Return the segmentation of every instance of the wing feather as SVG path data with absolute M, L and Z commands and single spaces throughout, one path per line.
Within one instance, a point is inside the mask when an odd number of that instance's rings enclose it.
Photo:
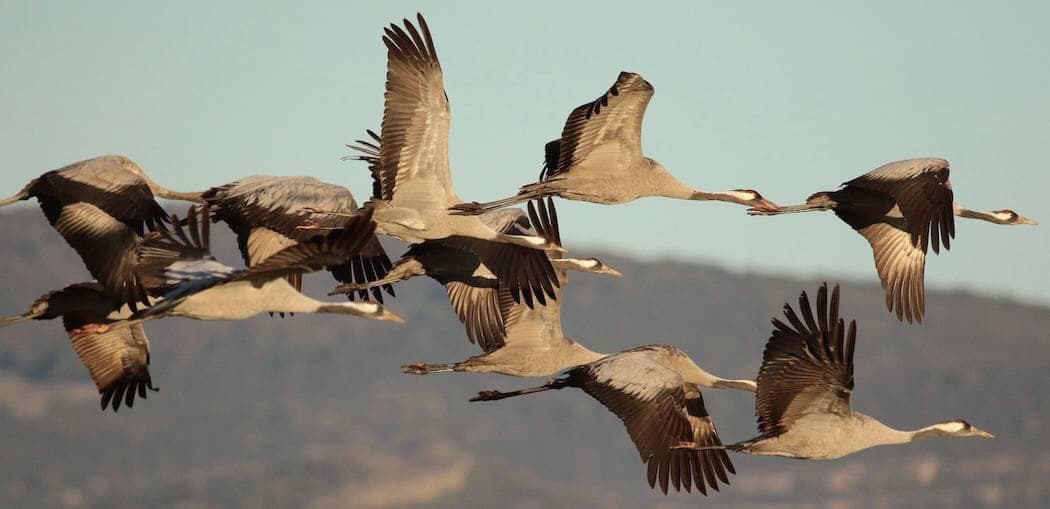
M 905 228 L 909 233 L 912 244 L 926 254 L 928 244 L 932 242 L 934 252 L 938 254 L 941 245 L 950 250 L 950 241 L 954 236 L 954 197 L 950 182 L 950 169 L 947 160 L 930 158 L 898 161 L 884 165 L 843 185 L 884 192 L 895 199 L 906 222 Z
M 136 393 L 145 400 L 147 388 L 155 391 L 149 371 L 150 355 L 148 338 L 140 322 L 121 321 L 105 324 L 85 324 L 77 328 L 70 328 L 67 321 L 67 329 L 72 346 L 80 360 L 87 369 L 101 396 L 101 405 L 103 409 L 110 405 L 114 411 L 119 410 L 122 402 L 129 407 L 133 406 Z
M 131 159 L 116 155 L 107 155 L 77 162 L 43 174 L 28 187 L 31 195 L 57 201 L 63 204 L 83 202 L 93 205 L 140 234 L 144 233 L 144 226 L 154 229 L 156 224 L 167 220 L 167 215 L 155 198 L 145 179 L 141 175 L 142 170 Z
M 662 489 L 667 485 L 667 479 L 660 477 L 665 473 L 669 475 L 671 483 L 677 492 L 682 486 L 688 493 L 694 483 L 698 491 L 706 495 L 708 486 L 718 492 L 720 480 L 723 484 L 729 484 L 728 473 L 736 473 L 727 453 L 723 450 L 670 449 L 662 453 L 655 454 L 648 460 L 650 472 L 656 467 L 657 479 L 649 481 L 652 488 L 658 480 Z M 686 397 L 682 410 L 690 426 L 691 434 L 688 440 L 700 447 L 720 447 L 722 443 L 712 420 L 706 410 L 701 393 L 696 387 L 688 384 L 684 386 Z M 666 463 L 670 466 L 665 470 L 662 465 Z
M 134 230 L 96 206 L 85 202 L 62 204 L 48 198 L 40 197 L 41 206 L 49 222 L 78 254 L 93 277 L 102 283 L 109 295 L 117 301 L 126 303 L 135 310 L 138 303 L 149 303 L 142 283 L 135 273 L 136 248 L 141 238 Z
M 914 245 L 909 233 L 886 223 L 874 223 L 859 230 L 872 247 L 876 268 L 886 295 L 885 299 L 888 310 L 896 311 L 897 319 L 922 322 L 925 311 L 925 286 L 924 282 L 925 260 L 925 252 Z
M 452 186 L 448 157 L 448 138 L 451 113 L 444 89 L 442 72 L 428 26 L 420 14 L 417 19 L 423 33 L 418 32 L 412 22 L 404 19 L 404 28 L 393 24 L 385 30 L 383 41 L 388 50 L 388 59 L 384 114 L 381 129 L 379 180 L 382 198 L 394 205 L 420 209 L 446 208 L 460 202 Z
M 624 152 L 641 156 L 641 130 L 644 113 L 654 91 L 653 87 L 639 75 L 623 71 L 607 92 L 595 100 L 575 108 L 566 120 L 560 139 L 545 145 L 545 170 L 541 175 L 541 180 L 547 180 L 566 173 L 584 161 L 596 146 L 608 143 L 620 143 Z M 553 163 L 556 154 L 558 164 Z
M 826 316 L 819 321 L 828 327 L 818 328 L 804 325 L 789 304 L 784 305 L 784 314 L 790 325 L 773 318 L 774 329 L 766 346 L 757 382 L 756 409 L 759 430 L 765 436 L 775 436 L 784 432 L 804 414 L 825 412 L 850 415 L 850 397 L 854 386 L 853 375 L 853 345 L 855 341 L 855 323 L 851 322 L 848 334 L 838 313 L 839 290 L 837 285 L 831 295 L 829 311 L 826 284 L 818 292 L 818 314 Z M 808 297 L 804 291 L 799 298 L 799 309 L 806 310 L 811 306 Z M 802 311 L 804 316 L 812 316 L 812 311 Z

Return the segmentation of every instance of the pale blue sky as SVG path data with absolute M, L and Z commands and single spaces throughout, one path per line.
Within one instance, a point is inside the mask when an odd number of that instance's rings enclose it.
M 1050 34 L 1047 2 L 1012 2 L 1006 8 L 990 2 L 782 2 L 644 2 L 626 10 L 609 2 L 304 2 L 274 7 L 251 2 L 5 2 L 0 3 L 0 44 L 4 49 L 0 95 L 0 148 L 7 161 L 0 177 L 1 194 L 11 194 L 36 174 L 76 160 L 107 153 L 128 154 L 164 185 L 192 191 L 256 173 L 313 175 L 366 194 L 369 188 L 364 165 L 340 161 L 345 144 L 381 121 L 385 52 L 380 42 L 381 26 L 423 10 L 433 30 L 453 111 L 451 150 L 456 190 L 466 199 L 488 200 L 508 194 L 537 176 L 544 143 L 558 135 L 568 111 L 606 90 L 621 69 L 642 73 L 658 90 L 645 117 L 644 150 L 693 186 L 713 191 L 751 186 L 779 203 L 795 202 L 894 159 L 937 155 L 951 160 L 957 200 L 974 209 L 1010 208 L 1050 224 L 1050 207 L 1041 197 L 1050 183 Z M 567 247 L 606 246 L 634 254 L 706 260 L 741 270 L 834 274 L 876 281 L 869 246 L 831 214 L 752 219 L 736 206 L 651 199 L 614 207 L 559 203 Z M 1047 226 L 1011 228 L 960 219 L 951 253 L 932 258 L 926 270 L 930 286 L 967 288 L 1050 303 L 1046 262 L 1050 244 Z

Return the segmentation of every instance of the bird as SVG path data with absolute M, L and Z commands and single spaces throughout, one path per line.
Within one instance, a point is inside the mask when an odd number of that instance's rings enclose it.
M 913 431 L 904 431 L 891 428 L 874 418 L 852 410 L 851 397 L 854 387 L 854 353 L 857 329 L 855 319 L 847 326 L 839 314 L 839 286 L 834 286 L 829 302 L 826 282 L 818 289 L 815 316 L 806 292 L 802 292 L 797 303 L 802 319 L 788 303 L 783 306 L 787 323 L 773 317 L 774 329 L 766 345 L 758 377 L 755 403 L 759 433 L 759 437 L 724 446 L 685 444 L 694 449 L 726 449 L 747 454 L 779 456 L 800 459 L 836 459 L 874 446 L 902 444 L 934 436 L 995 438 L 992 434 L 979 429 L 962 419 L 944 421 Z
M 0 201 L 0 207 L 35 197 L 49 222 L 79 255 L 90 273 L 115 300 L 135 305 L 148 299 L 133 270 L 133 248 L 146 229 L 155 229 L 169 217 L 156 200 L 160 198 L 200 202 L 199 194 L 172 191 L 160 186 L 147 176 L 137 164 L 128 158 L 120 155 L 106 155 L 73 163 L 45 173 L 29 182 L 24 188 L 10 198 Z
M 538 287 L 552 297 L 555 276 L 543 250 L 558 248 L 538 237 L 509 235 L 496 231 L 477 218 L 451 215 L 447 209 L 463 200 L 456 195 L 452 182 L 448 153 L 448 141 L 451 113 L 447 94 L 444 89 L 442 70 L 429 28 L 422 15 L 417 14 L 418 28 L 405 18 L 404 28 L 391 23 L 382 39 L 388 51 L 384 112 L 381 128 L 381 144 L 375 145 L 376 163 L 372 169 L 375 195 L 373 199 L 378 232 L 415 244 L 427 240 L 443 239 L 448 243 L 455 243 L 480 256 L 513 257 L 519 259 L 531 258 L 530 262 L 517 263 L 518 267 L 543 267 L 541 272 L 524 275 L 531 283 L 519 291 L 529 293 Z
M 427 273 L 445 285 L 452 281 L 466 282 L 475 285 L 492 285 L 498 282 L 509 290 L 514 302 L 524 302 L 531 308 L 536 300 L 540 305 L 547 303 L 546 295 L 556 299 L 558 280 L 551 258 L 541 250 L 522 247 L 514 244 L 459 235 L 429 239 L 415 239 L 409 250 L 390 271 L 385 278 L 365 284 L 358 283 L 342 285 L 332 293 L 363 291 L 380 283 L 389 284 Z M 502 236 L 515 239 L 533 238 L 549 246 L 552 252 L 564 251 L 560 245 L 543 236 L 538 236 L 529 231 L 524 213 L 519 209 L 497 211 L 470 218 Z M 344 158 L 365 161 L 372 175 L 374 195 L 369 204 L 375 204 L 377 199 L 381 199 L 382 137 L 371 130 L 366 130 L 371 140 L 356 140 L 356 144 L 347 145 L 358 153 Z M 474 277 L 474 270 L 483 267 L 483 277 Z M 382 229 L 382 221 L 377 219 L 377 230 Z M 375 214 L 380 217 L 384 209 L 380 207 Z
M 343 215 L 312 213 L 316 208 L 352 216 L 358 212 L 358 205 L 349 189 L 307 176 L 279 176 L 255 175 L 207 190 L 200 195 L 211 207 L 214 222 L 223 221 L 236 233 L 239 250 L 247 267 L 254 266 L 281 250 L 297 243 L 298 227 L 308 224 L 334 226 L 341 225 L 345 220 Z M 391 262 L 375 234 L 357 254 L 327 268 L 338 282 L 367 283 L 384 277 L 391 267 Z M 302 286 L 302 273 L 293 273 L 288 276 L 289 283 L 299 291 Z M 382 304 L 384 298 L 379 287 L 373 287 L 371 297 Z M 367 291 L 346 294 L 352 299 L 356 295 L 363 299 L 370 298 Z M 388 284 L 380 287 L 393 297 L 395 290 Z
M 574 368 L 540 386 L 508 392 L 482 391 L 469 401 L 489 401 L 567 387 L 579 388 L 598 401 L 622 420 L 643 461 L 647 466 L 647 479 L 652 489 L 659 483 L 661 491 L 666 494 L 670 483 L 676 491 L 691 491 L 692 484 L 706 496 L 708 486 L 717 491 L 719 479 L 724 485 L 729 483 L 727 473 L 736 474 L 726 451 L 717 449 L 703 450 L 683 448 L 681 444 L 702 444 L 710 448 L 722 445 L 714 424 L 706 410 L 699 387 L 756 390 L 752 380 L 727 380 L 716 377 L 700 368 L 682 350 L 666 345 L 647 345 L 608 355 Z
M 150 362 L 149 341 L 142 324 L 121 320 L 130 316 L 130 312 L 125 305 L 123 316 L 101 284 L 92 281 L 70 285 L 42 296 L 32 303 L 29 310 L 18 316 L 0 319 L 0 327 L 6 327 L 25 320 L 48 320 L 61 317 L 72 347 L 94 382 L 100 394 L 101 409 L 111 407 L 114 412 L 118 411 L 122 402 L 129 408 L 134 405 L 136 393 L 141 399 L 147 399 L 147 389 L 156 392 L 148 367 Z
M 546 144 L 544 162 L 538 181 L 521 187 L 517 195 L 486 203 L 473 202 L 455 204 L 451 210 L 458 214 L 474 214 L 523 202 L 536 197 L 552 195 L 565 199 L 604 204 L 623 204 L 649 195 L 688 200 L 722 201 L 740 204 L 763 210 L 774 210 L 777 206 L 752 189 L 738 189 L 722 192 L 706 192 L 692 188 L 681 182 L 657 161 L 643 155 L 641 145 L 642 120 L 647 106 L 654 93 L 654 87 L 639 74 L 625 71 L 620 73 L 613 85 L 597 99 L 577 107 L 569 114 L 562 131 L 561 137 Z
M 749 209 L 750 215 L 770 215 L 829 210 L 864 237 L 872 247 L 877 271 L 886 294 L 885 303 L 890 312 L 896 311 L 897 320 L 922 323 L 925 313 L 925 292 L 924 277 L 926 257 L 929 244 L 937 254 L 942 244 L 946 250 L 950 248 L 950 241 L 955 235 L 954 216 L 983 220 L 1004 225 L 1039 224 L 1010 210 L 986 212 L 967 209 L 955 204 L 948 161 L 940 158 L 916 158 L 888 163 L 843 184 L 839 190 L 819 192 L 810 196 L 804 204 L 780 207 L 776 209 Z
M 465 324 L 468 340 L 479 345 L 484 353 L 461 362 L 445 364 L 414 363 L 402 366 L 404 372 L 422 375 L 434 373 L 467 372 L 497 373 L 522 377 L 543 377 L 555 374 L 568 368 L 594 361 L 606 355 L 594 352 L 563 334 L 561 324 L 561 302 L 569 270 L 616 276 L 621 276 L 620 272 L 596 258 L 562 258 L 558 252 L 549 253 L 558 277 L 557 298 L 533 307 L 525 303 L 515 303 L 507 288 L 491 277 L 491 272 L 476 257 L 461 251 L 440 246 L 422 250 L 415 246 L 395 266 L 392 274 L 398 274 L 403 266 L 408 274 L 426 274 L 446 286 L 450 301 L 459 318 Z M 548 197 L 546 203 L 541 199 L 528 202 L 528 223 L 541 236 L 561 246 L 557 216 L 552 199 Z M 521 218 L 509 212 L 516 209 L 502 209 L 485 215 L 503 212 L 512 227 L 523 228 Z
M 343 314 L 402 323 L 401 318 L 380 304 L 372 302 L 323 302 L 304 295 L 287 282 L 286 276 L 293 273 L 319 270 L 354 255 L 372 239 L 375 226 L 370 208 L 362 208 L 356 218 L 347 220 L 341 229 L 300 239 L 297 243 L 281 250 L 251 268 L 236 270 L 215 260 L 209 251 L 209 236 L 210 212 L 208 206 L 192 206 L 184 223 L 172 216 L 172 230 L 161 230 L 146 237 L 136 251 L 137 257 L 136 269 L 154 292 L 158 294 L 149 307 L 132 314 L 130 320 L 145 320 L 171 316 L 179 316 L 201 320 L 240 320 L 262 313 L 324 313 Z

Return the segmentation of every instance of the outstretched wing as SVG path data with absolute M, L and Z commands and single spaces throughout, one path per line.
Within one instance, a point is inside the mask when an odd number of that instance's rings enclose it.
M 656 454 L 649 459 L 647 466 L 647 477 L 651 488 L 659 483 L 663 492 L 667 494 L 669 481 L 676 491 L 683 489 L 689 493 L 694 482 L 699 492 L 707 495 L 707 486 L 719 491 L 718 481 L 729 485 L 728 473 L 735 474 L 735 470 L 729 457 L 725 450 L 673 449 L 661 454 Z M 686 396 L 684 411 L 692 430 L 692 441 L 696 446 L 709 448 L 718 447 L 722 445 L 712 420 L 706 410 L 702 396 L 697 387 L 687 384 L 685 388 Z
M 272 278 L 319 270 L 326 267 L 338 264 L 359 253 L 375 235 L 375 224 L 372 218 L 374 209 L 367 207 L 359 210 L 358 214 L 344 221 L 341 228 L 301 239 L 298 243 L 275 253 L 256 265 L 238 273 L 235 279 Z
M 707 414 L 698 390 L 684 382 L 678 373 L 654 360 L 646 347 L 611 355 L 589 364 L 572 369 L 567 373 L 570 384 L 581 388 L 604 405 L 622 420 L 643 461 L 648 463 L 648 480 L 653 488 L 658 481 L 663 492 L 667 492 L 669 482 L 678 490 L 695 482 L 701 492 L 706 493 L 705 483 L 717 489 L 716 478 L 728 483 L 725 470 L 734 471 L 727 457 L 702 451 L 672 449 L 678 445 L 698 440 L 704 443 L 719 443 L 714 427 Z
M 339 227 L 344 216 L 312 213 L 309 209 L 342 214 L 353 214 L 358 208 L 351 192 L 345 187 L 324 182 L 308 176 L 280 176 L 254 175 L 220 186 L 212 188 L 203 193 L 202 197 L 211 207 L 214 221 L 224 221 L 239 235 L 247 235 L 253 228 L 264 227 L 290 238 L 296 238 L 299 234 L 297 228 L 309 223 L 329 227 Z M 247 257 L 242 245 L 242 253 Z
M 835 286 L 829 304 L 826 283 L 818 290 L 816 318 L 804 291 L 798 299 L 802 320 L 788 304 L 784 304 L 784 312 L 788 325 L 773 317 L 774 329 L 765 349 L 757 381 L 756 409 L 759 430 L 765 436 L 776 436 L 786 431 L 801 417 L 807 414 L 831 413 L 847 416 L 851 414 L 850 397 L 854 386 L 853 371 L 853 356 L 856 333 L 855 321 L 851 321 L 848 331 L 839 315 L 839 286 Z
M 172 283 L 169 272 L 173 265 L 182 262 L 192 262 L 213 259 L 210 250 L 210 207 L 194 205 L 189 208 L 185 221 L 180 221 L 176 215 L 172 215 L 172 229 L 164 228 L 148 235 L 138 245 L 136 250 L 135 273 L 149 284 L 149 288 L 164 290 Z
M 906 222 L 906 227 L 913 245 L 925 254 L 930 240 L 935 253 L 939 253 L 941 242 L 946 249 L 950 249 L 950 240 L 955 234 L 953 204 L 954 200 L 949 178 L 950 170 L 948 162 L 942 159 L 931 158 L 898 161 L 884 165 L 843 185 L 884 192 L 895 199 Z
M 654 92 L 653 87 L 638 74 L 621 72 L 616 81 L 608 91 L 594 101 L 575 108 L 566 121 L 560 139 L 549 143 L 545 147 L 545 170 L 541 174 L 541 180 L 547 180 L 569 171 L 587 158 L 599 146 L 606 144 L 617 144 L 621 153 L 637 154 L 641 158 L 641 126 L 646 107 Z
M 406 18 L 403 28 L 393 24 L 385 30 L 383 41 L 388 49 L 388 59 L 384 114 L 381 128 L 380 165 L 379 172 L 382 198 L 397 206 L 421 209 L 445 209 L 461 201 L 455 196 L 450 174 L 448 155 L 448 139 L 451 114 L 444 88 L 442 71 L 428 26 L 421 15 L 417 15 L 419 30 Z
M 141 237 L 133 229 L 96 206 L 86 202 L 62 203 L 51 198 L 39 197 L 40 205 L 50 223 L 78 254 L 92 276 L 103 284 L 108 294 L 116 301 L 127 303 L 134 310 L 139 303 L 149 303 L 143 286 L 135 271 L 135 251 Z
M 888 311 L 896 310 L 897 319 L 922 322 L 925 310 L 925 286 L 924 282 L 925 252 L 914 244 L 913 238 L 908 232 L 889 223 L 878 222 L 868 224 L 856 229 L 869 243 L 872 247 L 876 268 L 885 292 L 885 300 Z M 846 213 L 836 213 L 848 223 L 852 224 Z
M 486 353 L 504 347 L 506 334 L 506 312 L 514 303 L 509 291 L 500 288 L 495 284 L 491 287 L 482 287 L 458 281 L 449 281 L 445 285 L 450 303 L 461 322 L 464 324 L 468 339 L 473 343 L 477 343 Z
M 383 199 L 382 170 L 381 155 L 382 137 L 370 129 L 365 131 L 372 140 L 367 140 L 361 139 L 355 140 L 356 145 L 348 143 L 347 147 L 358 152 L 358 155 L 343 156 L 342 160 L 357 160 L 366 162 L 372 179 L 372 199 Z
M 83 323 L 74 316 L 66 316 L 64 322 L 72 346 L 80 360 L 87 369 L 101 396 L 101 408 L 106 409 L 108 405 L 116 412 L 124 402 L 129 408 L 133 406 L 136 394 L 144 400 L 147 396 L 147 389 L 155 391 L 149 371 L 150 355 L 149 342 L 141 322 L 121 321 L 109 323 Z
M 520 290 L 516 293 L 510 290 L 510 286 L 517 284 L 506 280 L 521 281 L 519 276 L 507 277 L 508 272 L 514 274 L 512 265 L 494 260 L 501 255 L 490 252 L 500 246 L 487 246 L 485 241 L 457 237 L 450 242 L 436 241 L 432 245 L 439 245 L 450 253 L 458 252 L 463 257 L 470 257 L 472 262 L 463 265 L 474 266 L 472 274 L 460 281 L 451 280 L 444 282 L 452 307 L 461 321 L 465 326 L 468 338 L 472 343 L 476 343 L 487 353 L 504 346 L 510 320 L 519 315 L 516 311 L 520 307 L 527 308 L 534 305 L 520 302 L 522 294 Z M 528 220 L 520 209 L 510 208 L 487 212 L 478 217 L 488 226 L 502 234 L 533 235 Z M 474 251 L 463 248 L 468 244 L 485 254 L 480 256 Z M 537 255 L 516 251 L 511 252 L 532 258 Z M 497 267 L 495 272 L 485 263 L 486 259 Z M 525 290 L 529 294 L 531 299 L 531 290 Z
M 159 222 L 167 221 L 167 214 L 157 202 L 145 179 L 141 175 L 142 170 L 130 159 L 117 155 L 107 155 L 77 162 L 46 173 L 33 181 L 27 188 L 32 195 L 57 201 L 63 204 L 82 202 L 93 205 L 127 226 L 140 235 L 144 232 L 144 225 L 153 230 Z
M 556 288 L 559 284 L 556 272 L 544 251 L 502 242 L 482 240 L 471 237 L 452 236 L 436 242 L 458 249 L 467 251 L 477 256 L 485 266 L 499 281 L 499 285 L 508 289 L 516 302 L 524 301 L 529 307 L 546 304 L 548 298 L 557 299 Z
M 298 228 L 308 225 L 330 228 L 342 227 L 348 215 L 356 213 L 358 208 L 351 192 L 345 187 L 320 181 L 312 177 L 302 176 L 283 177 L 256 175 L 208 190 L 201 196 L 214 208 L 213 220 L 226 222 L 237 235 L 240 250 L 248 267 L 254 266 L 275 253 L 294 244 L 301 234 Z M 367 283 L 384 277 L 392 264 L 375 236 L 361 253 L 330 267 L 330 271 L 335 279 L 341 282 Z M 287 279 L 297 290 L 301 290 L 301 274 L 293 274 Z M 377 287 L 373 292 L 375 299 L 382 301 L 381 290 Z M 386 284 L 383 288 L 393 296 L 393 288 Z M 368 298 L 368 292 L 361 292 L 361 298 Z

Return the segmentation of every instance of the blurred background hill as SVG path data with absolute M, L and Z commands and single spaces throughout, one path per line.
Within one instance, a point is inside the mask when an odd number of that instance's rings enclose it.
M 36 322 L 0 332 L 0 507 L 262 507 L 461 508 L 651 507 L 824 508 L 883 507 L 1045 507 L 1050 497 L 1050 441 L 1044 432 L 1050 404 L 1050 310 L 1016 301 L 932 290 L 928 295 L 928 324 L 903 326 L 886 314 L 874 271 L 865 282 L 843 281 L 844 314 L 859 320 L 855 407 L 903 429 L 961 416 L 997 435 L 996 440 L 929 440 L 903 447 L 883 447 L 830 463 L 733 456 L 738 473 L 724 490 L 711 496 L 653 494 L 644 481 L 644 467 L 617 418 L 579 391 L 562 391 L 488 404 L 466 402 L 480 388 L 514 389 L 535 381 L 465 374 L 418 377 L 399 373 L 402 362 L 452 362 L 474 354 L 439 285 L 423 278 L 398 286 L 398 298 L 387 303 L 408 321 L 404 326 L 335 317 L 257 318 L 232 324 L 173 319 L 149 323 L 153 378 L 161 391 L 116 414 L 99 411 L 96 391 L 68 344 L 59 322 Z M 622 279 L 574 274 L 564 304 L 565 331 L 595 350 L 613 351 L 642 344 L 669 343 L 684 349 L 709 371 L 730 378 L 755 376 L 772 317 L 802 289 L 814 290 L 821 280 L 732 272 L 716 266 L 665 259 L 625 258 L 570 243 L 574 255 L 598 255 L 624 272 Z M 0 286 L 0 313 L 17 314 L 42 293 L 88 277 L 80 262 L 35 209 L 23 208 L 0 215 L 4 284 Z M 754 436 L 753 400 L 745 393 L 709 390 L 704 396 L 726 442 Z M 239 263 L 229 231 L 217 226 L 212 243 L 222 261 Z M 308 278 L 308 291 L 320 295 L 332 285 L 326 273 Z

